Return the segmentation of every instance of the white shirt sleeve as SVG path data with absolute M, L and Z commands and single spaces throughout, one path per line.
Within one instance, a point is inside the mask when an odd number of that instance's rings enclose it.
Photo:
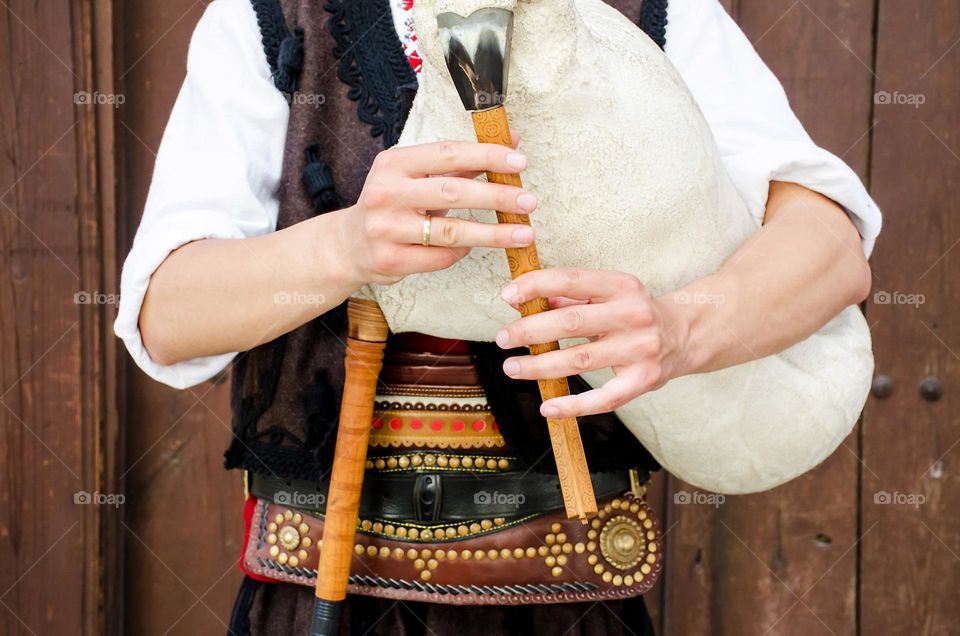
M 121 276 L 121 299 L 114 329 L 139 367 L 152 377 L 175 388 L 185 388 L 212 378 L 229 364 L 235 353 L 195 359 L 167 366 L 153 362 L 144 347 L 138 325 L 140 310 L 151 276 L 171 251 L 189 242 L 207 238 L 238 239 L 272 232 L 276 226 L 278 207 L 277 191 L 281 172 L 289 109 L 285 99 L 273 85 L 250 0 L 217 0 L 208 6 L 192 37 L 187 64 L 187 74 L 162 139 L 143 216 Z
M 795 183 L 826 196 L 844 207 L 861 235 L 864 252 L 869 256 L 881 227 L 881 214 L 857 175 L 840 159 L 813 142 L 791 109 L 781 84 L 761 59 L 747 38 L 717 0 L 673 0 L 669 3 L 666 54 L 687 84 L 712 130 L 724 163 L 734 184 L 758 222 L 762 222 L 771 180 Z

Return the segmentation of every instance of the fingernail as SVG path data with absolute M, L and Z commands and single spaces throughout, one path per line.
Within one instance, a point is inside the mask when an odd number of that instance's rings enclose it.
M 519 363 L 513 359 L 509 359 L 504 362 L 503 367 L 504 373 L 509 376 L 513 376 L 519 373 L 520 367 Z
M 545 404 L 541 406 L 541 415 L 548 418 L 553 418 L 559 416 L 560 412 L 558 408 L 552 405 Z
M 533 240 L 534 234 L 532 228 L 526 227 L 515 229 L 512 235 L 512 240 L 516 243 L 524 245 L 530 244 Z
M 506 163 L 510 166 L 517 169 L 524 169 L 527 165 L 527 159 L 522 153 L 512 152 L 506 156 Z
M 509 337 L 508 333 L 505 329 L 499 331 L 496 336 L 495 339 L 497 343 L 501 348 L 505 348 L 509 341 Z
M 525 193 L 518 196 L 517 201 L 517 206 L 526 211 L 533 211 L 537 206 L 538 200 L 533 194 Z
M 518 287 L 514 284 L 509 284 L 502 292 L 502 298 L 509 303 L 513 303 L 518 293 Z

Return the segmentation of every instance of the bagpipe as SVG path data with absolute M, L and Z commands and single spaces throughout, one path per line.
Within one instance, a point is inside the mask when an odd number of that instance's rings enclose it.
M 346 595 L 376 382 L 388 333 L 417 332 L 444 338 L 490 342 L 502 326 L 516 319 L 516 312 L 499 298 L 509 279 L 541 266 L 617 270 L 635 275 L 656 295 L 671 292 L 712 273 L 759 227 L 725 170 L 708 125 L 685 84 L 658 47 L 622 14 L 599 0 L 418 0 L 414 14 L 423 63 L 419 89 L 398 145 L 405 146 L 455 138 L 510 144 L 510 124 L 519 131 L 529 164 L 522 181 L 540 197 L 539 211 L 531 218 L 484 210 L 458 210 L 449 214 L 486 222 L 533 223 L 537 246 L 506 250 L 476 249 L 448 270 L 409 276 L 391 286 L 370 285 L 350 302 L 350 338 L 347 349 L 346 376 L 318 575 L 313 634 L 338 634 L 340 606 Z M 849 307 L 813 335 L 779 353 L 725 369 L 678 378 L 616 409 L 619 418 L 669 472 L 695 486 L 727 494 L 755 492 L 775 487 L 813 468 L 835 449 L 856 423 L 868 392 L 873 369 L 869 329 L 858 307 Z M 568 516 L 586 520 L 597 511 L 576 419 L 547 420 Z M 541 396 L 547 400 L 568 392 L 566 378 L 540 382 Z M 600 387 L 614 376 L 611 369 L 580 374 L 590 386 Z M 550 310 L 545 299 L 533 299 L 521 305 L 521 315 Z M 520 186 L 519 175 L 487 174 L 487 180 Z M 579 342 L 574 340 L 530 348 L 534 354 Z M 721 302 L 725 299 L 691 299 L 691 302 Z

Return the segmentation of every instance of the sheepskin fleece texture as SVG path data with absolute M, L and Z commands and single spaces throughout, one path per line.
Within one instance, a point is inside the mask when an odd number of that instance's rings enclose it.
M 402 146 L 448 139 L 475 139 L 473 129 L 446 71 L 438 41 L 436 13 L 452 10 L 464 16 L 481 7 L 498 6 L 516 11 L 507 106 L 530 163 L 522 178 L 542 201 L 532 219 L 543 266 L 607 269 L 633 273 L 659 296 L 712 273 L 758 228 L 725 171 L 708 125 L 677 72 L 654 43 L 620 13 L 599 0 L 417 0 L 415 17 L 424 63 L 420 87 L 400 141 Z M 723 370 L 678 378 L 622 407 L 615 412 L 667 470 L 697 487 L 731 495 L 771 489 L 813 468 L 834 451 L 857 421 L 869 389 L 873 366 L 869 330 L 859 309 L 850 306 L 813 336 L 779 354 Z M 503 251 L 478 249 L 446 271 L 407 277 L 395 285 L 364 290 L 379 301 L 393 332 L 417 331 L 441 337 L 491 342 L 501 327 L 518 316 L 499 296 L 510 277 Z M 460 210 L 453 215 L 494 223 L 491 211 Z M 596 388 L 612 378 L 611 370 L 582 374 Z

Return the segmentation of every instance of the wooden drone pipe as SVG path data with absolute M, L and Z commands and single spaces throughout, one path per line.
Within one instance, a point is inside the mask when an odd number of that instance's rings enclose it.
M 351 298 L 348 302 L 348 336 L 345 363 L 345 380 L 335 448 L 335 453 L 327 499 L 316 586 L 316 602 L 311 631 L 311 636 L 339 636 L 342 607 L 347 592 L 360 505 L 361 493 L 378 377 L 381 369 L 389 328 L 379 306 L 373 301 Z
M 577 421 L 574 417 L 562 418 L 547 418 L 549 432 L 567 515 L 571 518 L 578 517 L 584 520 L 597 513 L 597 505 Z M 476 135 L 479 142 L 511 146 L 511 135 L 506 109 L 501 105 L 490 109 L 471 112 Z M 541 268 L 537 249 L 535 243 L 525 247 L 506 249 L 509 268 L 513 279 Z M 564 377 L 538 381 L 542 400 L 570 395 L 568 380 Z M 551 310 L 547 298 L 537 298 L 524 301 L 519 308 L 522 317 Z M 522 187 L 520 174 L 506 174 L 487 172 L 487 180 L 493 183 Z M 498 223 L 531 225 L 528 216 L 497 211 Z M 535 355 L 560 349 L 557 341 L 552 343 L 530 345 L 529 350 Z

